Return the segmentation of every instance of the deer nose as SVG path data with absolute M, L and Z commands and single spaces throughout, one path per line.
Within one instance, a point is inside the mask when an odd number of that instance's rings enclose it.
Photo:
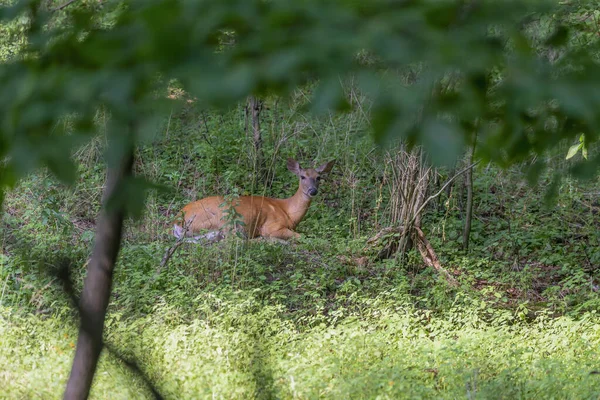
M 315 188 L 311 188 L 308 190 L 308 194 L 311 196 L 315 196 L 317 194 L 318 190 Z

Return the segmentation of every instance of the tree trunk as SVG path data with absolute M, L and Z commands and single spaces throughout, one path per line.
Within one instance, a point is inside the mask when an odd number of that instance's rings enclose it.
M 252 132 L 253 155 L 254 169 L 262 181 L 264 177 L 264 164 L 262 146 L 262 135 L 260 125 L 260 116 L 263 106 L 263 101 L 253 96 L 248 97 L 247 116 L 249 113 L 251 118 Z M 248 118 L 246 121 L 246 127 L 248 124 Z
M 123 221 L 125 214 L 123 203 L 107 208 L 107 203 L 113 199 L 118 190 L 122 189 L 124 180 L 132 173 L 133 157 L 133 148 L 131 143 L 117 164 L 107 169 L 107 178 L 103 196 L 103 208 L 98 219 L 93 252 L 90 260 L 79 307 L 81 321 L 76 351 L 71 372 L 63 399 L 84 399 L 88 397 L 99 357 L 103 346 L 103 329 L 106 312 L 110 297 L 113 271 L 120 247 Z
M 465 218 L 465 223 L 463 231 L 463 250 L 468 251 L 471 228 L 472 217 L 473 199 L 473 168 L 472 166 L 465 172 L 465 185 L 467 189 L 467 196 Z M 472 165 L 476 146 L 477 138 L 477 133 L 476 131 L 471 151 L 468 160 L 467 165 Z

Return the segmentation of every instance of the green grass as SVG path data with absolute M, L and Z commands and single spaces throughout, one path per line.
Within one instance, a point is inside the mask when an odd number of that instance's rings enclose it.
M 169 239 L 145 242 L 130 235 L 141 222 L 129 225 L 115 274 L 105 333 L 106 342 L 127 360 L 133 360 L 166 398 L 297 398 L 550 399 L 591 399 L 600 397 L 600 318 L 596 312 L 600 299 L 589 283 L 598 277 L 588 264 L 597 251 L 569 235 L 570 209 L 558 207 L 554 215 L 530 210 L 515 212 L 511 233 L 500 218 L 488 220 L 497 228 L 489 233 L 483 220 L 474 225 L 473 249 L 469 255 L 456 250 L 457 244 L 439 233 L 460 230 L 460 220 L 429 214 L 428 233 L 445 266 L 458 277 L 460 288 L 451 288 L 431 270 L 422 267 L 418 254 L 410 253 L 407 261 L 362 262 L 365 238 L 348 239 L 346 230 L 328 231 L 327 216 L 313 216 L 301 241 L 287 245 L 260 241 L 227 240 L 211 247 L 184 245 L 163 272 L 156 269 Z M 70 264 L 76 289 L 80 291 L 92 235 L 52 213 L 44 221 L 34 218 L 44 203 L 22 201 L 28 196 L 26 189 L 9 198 L 3 228 L 1 268 L 0 385 L 6 398 L 60 398 L 67 377 L 76 338 L 76 319 L 55 273 L 60 266 Z M 145 384 L 114 355 L 104 351 L 92 393 L 93 398 L 151 398 Z M 597 240 L 592 228 L 580 231 L 588 241 Z
M 166 247 L 174 241 L 168 234 L 171 218 L 186 201 L 213 193 L 254 193 L 277 197 L 291 195 L 297 185 L 282 163 L 273 164 L 274 184 L 268 188 L 253 180 L 248 153 L 249 143 L 238 136 L 243 127 L 238 114 L 208 115 L 205 128 L 199 129 L 194 109 L 173 117 L 169 138 L 141 148 L 135 171 L 174 190 L 150 192 L 143 220 L 127 222 L 106 322 L 105 340 L 117 354 L 104 351 L 92 392 L 92 398 L 151 398 L 145 383 L 120 360 L 134 361 L 165 398 L 400 399 L 596 399 L 600 397 L 600 325 L 599 306 L 600 228 L 596 198 L 598 182 L 579 184 L 565 179 L 554 204 L 544 206 L 543 188 L 528 188 L 518 168 L 503 172 L 488 167 L 475 170 L 475 207 L 470 252 L 460 250 L 463 199 L 459 180 L 450 195 L 428 209 L 422 227 L 444 265 L 460 284 L 454 289 L 424 264 L 415 250 L 404 259 L 375 260 L 366 240 L 386 225 L 388 192 L 385 168 L 365 137 L 335 128 L 344 118 L 332 122 L 298 118 L 295 111 L 276 110 L 265 116 L 265 152 L 276 162 L 297 154 L 322 161 L 336 156 L 338 163 L 299 228 L 304 238 L 287 245 L 256 240 L 246 244 L 234 238 L 209 247 L 183 245 L 164 271 L 156 271 Z M 71 190 L 49 179 L 43 171 L 22 182 L 5 200 L 0 235 L 0 398 L 60 398 L 69 372 L 77 331 L 76 316 L 57 276 L 58 269 L 69 266 L 76 291 L 80 291 L 94 235 L 94 224 L 104 178 L 99 140 L 76 155 L 82 177 Z M 359 132 L 364 122 L 354 114 L 348 124 Z
M 49 317 L 37 316 L 21 316 L 9 307 L 0 307 L 0 387 L 2 387 L 0 398 L 13 399 L 23 398 L 30 399 L 40 399 L 61 398 L 70 370 L 77 334 L 71 317 L 55 314 Z M 90 398 L 113 399 L 149 399 L 149 392 L 138 377 L 133 375 L 123 363 L 104 352 L 99 364 Z
M 549 296 L 543 306 L 531 303 L 526 290 L 543 270 L 509 271 L 497 260 L 456 257 L 462 272 L 460 289 L 453 290 L 429 271 L 392 261 L 361 266 L 353 262 L 352 254 L 359 252 L 361 241 L 308 239 L 287 246 L 257 241 L 246 246 L 234 239 L 209 248 L 189 245 L 181 249 L 164 272 L 155 273 L 165 244 L 125 242 L 115 276 L 114 293 L 107 319 L 106 341 L 129 359 L 135 359 L 163 395 L 172 398 L 441 398 L 598 398 L 600 385 L 597 374 L 600 344 L 600 317 L 575 308 Z M 8 397 L 59 398 L 68 373 L 76 332 L 74 319 L 59 285 L 49 272 L 67 258 L 74 266 L 74 280 L 80 288 L 84 262 L 89 239 L 79 238 L 75 247 L 64 246 L 64 231 L 46 226 L 46 236 L 34 236 L 43 227 L 27 225 L 12 233 L 21 240 L 6 239 L 11 250 L 2 260 L 3 301 L 1 346 L 2 382 Z M 105 352 L 94 387 L 94 398 L 147 397 L 141 382 L 124 365 Z M 564 306 L 574 316 L 552 317 Z M 510 298 L 510 289 L 521 288 L 521 296 Z M 592 291 L 585 300 L 597 304 Z M 560 280 L 552 283 L 565 292 Z M 513 284 L 502 286 L 502 280 Z
M 207 293 L 189 301 L 197 305 L 199 318 L 179 319 L 168 302 L 158 301 L 150 315 L 122 321 L 118 312 L 108 318 L 107 342 L 138 362 L 150 378 L 167 398 L 425 398 L 471 398 L 492 399 L 509 398 L 564 399 L 597 398 L 600 394 L 600 379 L 597 373 L 600 350 L 600 321 L 596 314 L 587 314 L 578 320 L 566 317 L 556 319 L 540 316 L 535 323 L 520 323 L 517 315 L 490 310 L 486 304 L 457 306 L 439 317 L 399 304 L 375 298 L 359 315 L 345 317 L 334 324 L 298 324 L 281 305 L 266 305 L 248 293 L 238 295 L 238 300 L 228 301 Z M 58 398 L 68 373 L 76 331 L 58 317 L 43 320 L 35 317 L 17 318 L 3 307 L 0 350 L 2 369 L 1 382 L 7 397 Z M 92 398 L 148 398 L 147 393 L 129 371 L 105 353 L 93 389 Z

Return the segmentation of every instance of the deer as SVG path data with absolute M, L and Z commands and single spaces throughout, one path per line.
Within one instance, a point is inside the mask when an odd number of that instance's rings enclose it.
M 259 237 L 267 239 L 283 240 L 296 239 L 302 236 L 294 230 L 305 216 L 313 199 L 317 195 L 322 175 L 330 172 L 334 165 L 335 160 L 330 161 L 316 168 L 303 169 L 296 160 L 289 158 L 287 162 L 287 169 L 298 177 L 299 185 L 295 194 L 291 198 L 281 199 L 258 196 L 240 196 L 235 204 L 231 205 L 239 215 L 243 223 L 235 228 L 246 238 L 251 239 Z M 227 207 L 224 196 L 211 196 L 190 203 L 183 207 L 174 225 L 173 234 L 179 240 L 198 242 L 205 240 L 210 242 L 221 240 L 232 230 L 226 227 L 224 217 Z M 197 235 L 207 231 L 208 233 Z

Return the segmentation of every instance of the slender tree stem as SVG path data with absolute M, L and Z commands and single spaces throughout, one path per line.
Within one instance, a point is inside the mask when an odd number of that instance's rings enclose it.
M 108 168 L 106 185 L 103 196 L 103 209 L 99 215 L 93 252 L 88 267 L 80 302 L 80 315 L 81 321 L 76 350 L 71 372 L 64 396 L 65 400 L 75 400 L 84 399 L 88 397 L 99 357 L 103 346 L 103 330 L 106 312 L 110 297 L 114 266 L 120 249 L 123 221 L 125 213 L 124 206 L 120 204 L 107 208 L 107 203 L 113 199 L 118 190 L 123 188 L 124 180 L 131 175 L 134 156 L 133 147 L 130 146 L 116 165 Z
M 63 9 L 67 7 L 73 3 L 77 1 L 78 0 L 70 0 L 50 10 L 53 11 L 58 11 Z
M 463 231 L 463 250 L 468 251 L 471 228 L 472 219 L 473 197 L 473 169 L 471 166 L 466 172 L 465 176 L 467 191 L 467 200 L 465 218 L 465 223 Z M 472 147 L 469 156 L 468 163 L 472 165 L 474 155 L 476 147 L 477 137 L 477 131 L 475 131 L 475 134 Z

